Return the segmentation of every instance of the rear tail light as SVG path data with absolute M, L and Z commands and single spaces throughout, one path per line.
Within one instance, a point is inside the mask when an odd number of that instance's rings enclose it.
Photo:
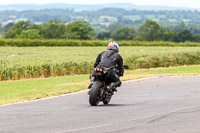
M 99 68 L 95 69 L 100 72 L 103 72 L 103 69 Z

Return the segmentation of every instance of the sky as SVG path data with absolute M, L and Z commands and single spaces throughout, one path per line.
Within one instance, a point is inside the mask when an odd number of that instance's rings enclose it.
M 31 3 L 38 4 L 55 3 L 60 3 L 77 4 L 98 4 L 115 3 L 129 3 L 137 5 L 152 5 L 165 6 L 182 7 L 196 8 L 200 9 L 200 0 L 0 0 L 0 5 L 17 4 L 24 4 Z

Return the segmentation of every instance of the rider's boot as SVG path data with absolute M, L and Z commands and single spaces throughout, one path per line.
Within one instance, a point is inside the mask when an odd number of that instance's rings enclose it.
M 111 83 L 109 88 L 114 91 L 118 91 L 117 90 L 116 88 L 119 86 L 114 83 Z
M 119 82 L 111 83 L 109 87 L 110 89 L 111 91 L 112 89 L 112 93 L 115 92 L 117 92 L 117 87 L 120 87 L 122 83 L 120 82 L 122 81 L 117 81 Z

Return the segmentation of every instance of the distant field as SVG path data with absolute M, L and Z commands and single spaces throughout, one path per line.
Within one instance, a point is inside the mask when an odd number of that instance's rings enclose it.
M 90 62 L 94 62 L 96 58 L 97 55 L 101 52 L 106 50 L 106 47 L 0 47 L 0 61 L 4 61 L 8 62 L 9 66 L 12 66 L 16 64 L 27 65 L 38 65 L 43 64 L 49 62 L 56 63 L 60 63 L 68 61 L 79 62 L 87 61 Z M 177 53 L 181 53 L 186 52 L 184 53 L 196 52 L 200 51 L 200 47 L 136 47 L 128 46 L 126 47 L 120 47 L 120 52 L 118 53 L 123 56 L 125 61 L 129 58 L 136 56 L 144 56 L 142 55 L 151 56 L 156 56 L 171 55 Z
M 0 80 L 8 80 L 30 78 L 46 77 L 55 76 L 61 76 L 75 74 L 86 74 L 91 73 L 93 64 L 97 56 L 101 51 L 105 51 L 107 47 L 0 47 Z M 129 65 L 130 69 L 146 68 L 165 67 L 172 66 L 189 65 L 200 64 L 200 47 L 150 47 L 128 46 L 120 47 L 120 53 L 124 59 L 124 64 Z

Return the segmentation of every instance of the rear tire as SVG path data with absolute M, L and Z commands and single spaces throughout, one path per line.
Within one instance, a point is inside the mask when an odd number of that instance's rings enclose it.
M 100 100 L 100 95 L 99 97 L 100 93 L 100 88 L 102 84 L 103 83 L 99 81 L 95 81 L 90 90 L 89 101 L 89 102 L 91 106 L 95 106 L 98 105 L 98 104 Z

